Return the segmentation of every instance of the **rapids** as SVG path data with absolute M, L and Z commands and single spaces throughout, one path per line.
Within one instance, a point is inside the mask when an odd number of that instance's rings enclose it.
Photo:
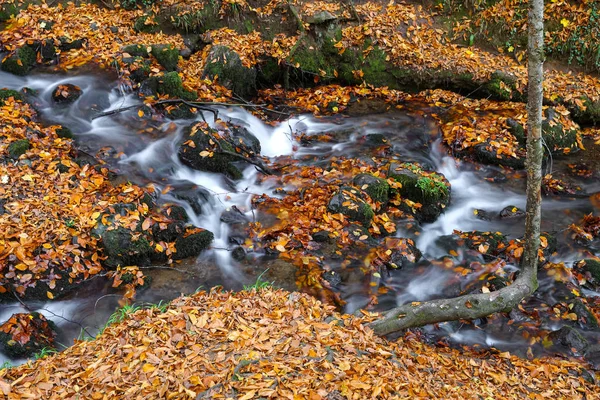
M 243 171 L 243 179 L 233 182 L 218 174 L 197 171 L 181 164 L 177 156 L 177 144 L 182 130 L 190 121 L 161 119 L 139 122 L 133 110 L 95 119 L 98 113 L 142 103 L 135 95 L 128 93 L 116 83 L 93 74 L 61 76 L 40 74 L 22 78 L 0 72 L 0 86 L 17 90 L 27 87 L 37 91 L 36 105 L 44 122 L 67 126 L 73 131 L 78 148 L 89 154 L 101 153 L 114 170 L 133 182 L 142 185 L 153 184 L 159 194 L 167 185 L 173 188 L 158 201 L 175 201 L 185 207 L 193 224 L 213 232 L 216 238 L 211 248 L 194 261 L 150 272 L 154 279 L 151 288 L 137 294 L 136 303 L 167 301 L 183 293 L 190 293 L 201 287 L 205 289 L 218 285 L 237 290 L 254 281 L 262 269 L 261 254 L 254 255 L 254 267 L 240 266 L 231 256 L 230 227 L 219 219 L 223 211 L 235 206 L 251 220 L 255 217 L 251 205 L 252 197 L 265 193 L 272 196 L 274 187 L 258 183 L 256 167 L 250 166 Z M 406 161 L 415 161 L 432 166 L 451 182 L 451 205 L 434 223 L 423 224 L 417 232 L 399 228 L 397 235 L 416 239 L 417 246 L 427 259 L 435 259 L 447 253 L 439 244 L 439 238 L 456 230 L 500 231 L 512 239 L 523 235 L 523 219 L 483 221 L 473 214 L 474 208 L 498 212 L 508 205 L 525 208 L 524 182 L 522 178 L 511 178 L 501 183 L 490 182 L 490 178 L 499 175 L 498 169 L 490 167 L 478 168 L 449 156 L 440 143 L 436 126 L 427 118 L 399 110 L 369 115 L 350 116 L 316 117 L 309 115 L 300 115 L 271 127 L 241 108 L 217 107 L 220 119 L 244 126 L 261 141 L 263 155 L 270 157 L 290 156 L 303 163 L 322 163 L 333 157 L 364 157 L 366 152 L 359 139 L 369 134 L 382 133 L 389 140 L 392 155 Z M 95 335 L 118 305 L 119 295 L 103 279 L 93 279 L 64 300 L 32 303 L 29 307 L 40 312 L 58 324 L 60 334 L 59 342 L 66 346 L 81 334 Z M 453 278 L 451 272 L 432 269 L 415 269 L 402 274 L 395 272 L 384 278 L 387 286 L 395 289 L 379 303 L 381 309 L 412 301 L 422 301 L 441 296 L 443 287 Z M 474 324 L 446 323 L 436 329 L 429 327 L 424 331 L 436 338 L 443 337 L 456 343 L 477 344 L 524 352 L 528 344 L 524 338 L 508 327 L 487 329 L 484 320 Z M 544 199 L 543 231 L 561 232 L 592 209 L 587 199 L 563 199 L 548 197 Z M 80 86 L 84 93 L 76 102 L 66 107 L 58 107 L 51 102 L 51 91 L 60 83 L 71 83 Z M 368 302 L 369 294 L 361 284 L 349 284 L 342 288 L 341 296 L 347 303 L 344 311 L 352 312 Z M 182 202 L 178 191 L 188 191 L 195 185 L 202 188 L 201 213 L 195 212 L 191 204 Z M 307 135 L 329 133 L 335 139 L 329 142 L 312 142 L 307 145 L 295 140 L 299 133 Z M 582 254 L 569 248 L 559 248 L 559 254 L 551 260 L 571 262 L 582 258 Z M 0 304 L 0 321 L 5 321 L 12 313 L 25 311 L 20 303 Z M 212 113 L 203 113 L 210 125 L 215 125 Z M 540 289 L 553 285 L 548 279 L 541 281 Z M 597 182 L 587 182 L 590 191 L 597 190 Z M 586 296 L 599 296 L 597 292 L 587 291 Z M 559 159 L 552 168 L 562 168 Z M 540 304 L 548 299 L 539 298 Z

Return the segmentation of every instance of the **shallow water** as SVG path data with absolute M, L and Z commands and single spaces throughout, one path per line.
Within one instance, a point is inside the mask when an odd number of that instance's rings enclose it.
M 74 76 L 42 75 L 20 78 L 0 72 L 0 86 L 18 90 L 26 86 L 38 91 L 38 108 L 45 122 L 63 124 L 74 132 L 78 147 L 91 154 L 101 151 L 113 168 L 133 182 L 143 185 L 151 183 L 160 191 L 168 185 L 174 188 L 158 200 L 165 202 L 178 202 L 186 208 L 193 224 L 215 233 L 214 245 L 196 260 L 190 260 L 175 267 L 147 271 L 154 278 L 151 288 L 138 294 L 136 303 L 169 300 L 181 294 L 220 285 L 227 289 L 239 289 L 245 284 L 252 283 L 265 264 L 257 254 L 252 265 L 241 265 L 231 258 L 230 227 L 219 219 L 223 211 L 235 206 L 251 220 L 256 218 L 251 206 L 252 197 L 266 193 L 273 196 L 273 183 L 258 183 L 256 167 L 247 167 L 241 180 L 233 182 L 221 175 L 193 170 L 179 163 L 176 146 L 184 126 L 190 124 L 190 120 L 147 119 L 139 121 L 134 110 L 92 120 L 100 112 L 142 103 L 132 94 L 124 93 L 117 83 L 102 79 L 95 74 Z M 366 157 L 379 154 L 381 149 L 364 145 L 364 136 L 376 133 L 385 135 L 391 147 L 387 151 L 392 157 L 407 161 L 418 161 L 445 175 L 452 187 L 452 201 L 445 213 L 431 224 L 423 224 L 417 232 L 399 229 L 397 236 L 413 237 L 426 258 L 435 259 L 447 253 L 437 242 L 440 237 L 458 230 L 500 231 L 512 239 L 523 235 L 523 219 L 483 221 L 473 215 L 474 208 L 498 212 L 508 205 L 525 208 L 524 179 L 512 178 L 501 184 L 489 182 L 485 177 L 501 175 L 500 169 L 489 167 L 479 169 L 448 156 L 440 144 L 435 124 L 424 117 L 397 110 L 381 114 L 351 117 L 340 116 L 317 118 L 310 115 L 298 116 L 271 127 L 241 108 L 217 107 L 220 119 L 244 126 L 260 140 L 263 154 L 274 159 L 280 156 L 290 156 L 303 163 L 325 163 L 332 157 Z M 67 346 L 82 333 L 94 336 L 117 306 L 120 296 L 103 279 L 95 279 L 62 301 L 31 303 L 30 309 L 40 311 L 60 326 L 59 342 Z M 380 309 L 411 301 L 422 301 L 442 296 L 453 276 L 451 272 L 429 267 L 394 273 L 385 278 L 385 285 L 392 290 L 380 300 Z M 514 350 L 525 349 L 528 343 L 521 336 L 510 330 L 450 323 L 426 330 L 433 335 L 446 337 L 457 343 L 478 344 Z M 544 198 L 543 230 L 559 233 L 593 209 L 587 198 L 576 199 Z M 369 282 L 356 282 L 342 287 L 341 297 L 347 302 L 345 311 L 351 312 L 367 303 L 370 295 Z M 51 91 L 60 83 L 72 83 L 81 87 L 85 94 L 69 107 L 58 107 L 51 102 Z M 201 213 L 196 213 L 191 204 L 182 202 L 177 195 L 195 185 L 203 189 L 209 197 L 201 199 Z M 571 262 L 582 258 L 581 249 L 563 248 L 553 262 L 564 261 Z M 0 305 L 0 322 L 8 319 L 12 313 L 24 311 L 20 303 Z M 304 143 L 296 140 L 299 134 L 316 135 L 327 133 L 332 141 Z M 591 192 L 598 190 L 597 179 L 582 184 Z M 568 162 L 557 158 L 551 168 L 563 169 Z M 275 281 L 275 285 L 290 285 L 295 276 L 287 276 L 285 282 Z M 210 112 L 203 115 L 211 125 L 216 124 Z M 552 282 L 541 280 L 541 288 L 552 286 Z M 585 295 L 598 296 L 589 290 Z M 508 271 L 517 268 L 507 264 Z M 598 165 L 592 166 L 598 174 Z

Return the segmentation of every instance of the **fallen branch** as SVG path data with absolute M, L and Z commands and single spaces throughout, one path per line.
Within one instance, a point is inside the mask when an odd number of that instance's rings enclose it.
M 470 294 L 454 298 L 434 300 L 423 302 L 415 302 L 394 308 L 384 313 L 384 317 L 369 324 L 376 334 L 383 335 L 410 328 L 436 323 L 464 319 L 475 319 L 487 316 L 497 312 L 507 312 L 514 308 L 525 298 L 531 295 L 537 288 L 537 278 L 535 269 L 524 269 L 511 285 L 494 292 Z

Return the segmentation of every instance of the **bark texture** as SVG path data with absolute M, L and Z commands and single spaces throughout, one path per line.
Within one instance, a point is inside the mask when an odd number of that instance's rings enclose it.
M 526 166 L 527 170 L 525 243 L 521 265 L 521 270 L 516 280 L 509 286 L 495 292 L 471 294 L 454 298 L 429 301 L 421 303 L 416 302 L 397 307 L 389 311 L 380 319 L 369 325 L 379 336 L 405 329 L 435 323 L 460 319 L 473 319 L 483 317 L 497 312 L 508 311 L 516 306 L 525 298 L 531 295 L 538 288 L 537 275 L 538 251 L 540 243 L 542 161 L 543 156 L 542 139 L 543 63 L 544 59 L 543 46 L 543 0 L 529 0 L 528 29 L 528 120 L 527 157 Z

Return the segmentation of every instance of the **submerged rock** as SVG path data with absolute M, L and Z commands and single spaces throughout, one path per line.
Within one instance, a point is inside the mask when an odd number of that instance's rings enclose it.
M 51 96 L 53 101 L 58 104 L 70 104 L 76 101 L 83 93 L 80 87 L 73 84 L 59 84 L 52 92 Z
M 13 314 L 9 320 L 0 325 L 0 345 L 5 353 L 10 357 L 14 358 L 25 357 L 30 357 L 37 352 L 45 348 L 55 348 L 56 329 L 55 325 L 38 312 L 24 313 Z

